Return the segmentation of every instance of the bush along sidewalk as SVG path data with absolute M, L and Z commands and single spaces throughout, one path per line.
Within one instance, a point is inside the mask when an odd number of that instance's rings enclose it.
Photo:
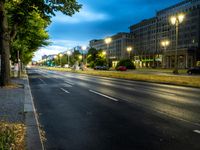
M 0 150 L 25 150 L 25 135 L 26 129 L 24 124 L 16 123 L 8 123 L 1 121 L 0 124 Z

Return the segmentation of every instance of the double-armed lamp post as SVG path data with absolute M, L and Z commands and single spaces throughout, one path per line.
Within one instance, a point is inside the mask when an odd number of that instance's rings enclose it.
M 180 25 L 183 21 L 185 17 L 185 15 L 183 14 L 177 14 L 179 15 L 172 16 L 170 19 L 172 25 L 175 25 L 176 29 L 176 40 L 175 55 L 175 63 L 173 72 L 174 74 L 178 74 L 178 62 L 177 58 L 178 52 L 178 37 L 179 33 L 178 35 L 179 31 L 179 23 Z
M 170 43 L 169 40 L 165 40 L 161 42 L 161 46 L 164 48 L 163 55 L 163 66 L 165 69 L 166 66 L 166 62 L 165 64 L 166 59 L 165 56 L 167 47 L 168 47 Z
M 130 45 L 128 48 L 127 46 L 127 51 L 129 54 L 129 59 L 131 59 L 131 55 L 130 54 L 132 50 L 132 47 Z

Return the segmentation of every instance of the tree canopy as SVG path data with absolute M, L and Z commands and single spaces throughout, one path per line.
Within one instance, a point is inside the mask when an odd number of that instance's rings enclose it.
M 66 15 L 71 16 L 81 8 L 81 4 L 78 4 L 76 0 L 0 0 L 0 43 L 1 65 L 1 85 L 6 85 L 10 83 L 10 54 L 13 61 L 16 61 L 16 54 L 19 50 L 21 60 L 26 64 L 33 56 L 33 52 L 37 50 L 40 47 L 48 44 L 47 40 L 48 38 L 48 34 L 44 29 L 50 24 L 51 16 L 55 15 L 55 12 L 59 11 Z

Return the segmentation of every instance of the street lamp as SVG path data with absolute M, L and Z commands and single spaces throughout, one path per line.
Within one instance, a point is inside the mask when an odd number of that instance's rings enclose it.
M 82 55 L 79 55 L 79 59 L 81 60 L 83 58 Z
M 178 70 L 177 57 L 178 49 L 177 51 L 178 47 L 178 38 L 179 24 L 182 23 L 185 17 L 185 15 L 183 14 L 179 14 L 175 16 L 172 16 L 170 19 L 172 25 L 175 25 L 176 29 L 176 42 L 175 57 L 175 66 L 173 72 L 174 74 L 178 74 Z
M 84 55 L 83 50 L 84 52 L 87 48 L 87 46 L 83 46 L 81 47 L 82 51 L 82 62 L 84 61 L 83 58 L 84 60 Z M 86 59 L 86 65 L 87 63 L 87 57 Z
M 67 51 L 68 61 L 68 67 L 69 65 L 69 56 L 71 55 L 71 51 Z
M 127 51 L 129 54 L 129 59 L 131 59 L 130 52 L 132 51 L 132 47 L 128 46 L 130 47 L 127 47 Z
M 161 46 L 164 47 L 163 58 L 163 67 L 165 67 L 165 58 L 166 50 L 170 43 L 169 40 L 163 40 L 165 41 L 161 41 Z
M 64 55 L 60 53 L 59 55 L 60 61 L 60 66 L 62 66 L 62 64 L 61 57 Z
M 106 51 L 103 51 L 102 54 L 104 57 L 106 55 Z
M 107 58 L 106 56 L 107 60 L 107 65 L 109 68 L 109 50 L 108 52 L 109 45 L 112 41 L 113 40 L 109 37 L 105 39 L 105 42 L 107 46 Z

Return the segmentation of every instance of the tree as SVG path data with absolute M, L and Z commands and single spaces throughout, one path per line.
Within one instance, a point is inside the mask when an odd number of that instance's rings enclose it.
M 116 68 L 118 68 L 120 66 L 126 66 L 127 69 L 135 69 L 135 67 L 133 63 L 130 59 L 125 59 L 121 60 L 117 63 Z
M 101 66 L 106 65 L 106 57 L 104 53 L 103 54 L 103 50 L 97 50 L 94 48 L 90 48 L 88 52 L 88 56 L 87 58 L 88 62 L 92 68 L 96 66 Z
M 12 62 L 16 63 L 18 62 L 18 58 L 17 57 L 19 52 L 19 57 L 22 63 L 25 64 L 26 64 L 32 60 L 33 54 L 39 47 L 48 45 L 50 43 L 47 41 L 49 38 L 47 31 L 45 31 L 45 29 L 49 24 L 51 22 L 49 22 L 44 19 L 40 17 L 37 11 L 33 11 L 30 15 L 26 23 L 27 24 L 24 24 L 17 29 L 17 33 L 16 37 L 11 44 L 11 58 Z
M 56 1 L 40 0 L 27 0 L 29 1 L 21 0 L 0 0 L 0 41 L 1 63 L 1 85 L 4 86 L 8 85 L 10 82 L 10 50 L 13 39 L 15 38 L 18 30 L 17 29 L 25 23 L 26 23 L 28 18 L 33 11 L 37 11 L 42 18 L 46 20 L 50 20 L 51 16 L 56 14 L 54 13 L 58 11 L 59 11 L 66 15 L 67 15 L 71 16 L 81 8 L 81 5 L 76 2 L 76 0 L 60 0 Z M 12 20 L 10 21 L 7 20 Z

